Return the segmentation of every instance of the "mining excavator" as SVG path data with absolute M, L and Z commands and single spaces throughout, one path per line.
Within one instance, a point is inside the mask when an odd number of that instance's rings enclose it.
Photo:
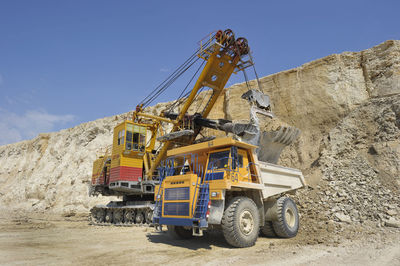
M 131 120 L 127 120 L 118 125 L 114 129 L 112 146 L 107 148 L 105 154 L 99 157 L 93 164 L 93 170 L 91 186 L 89 191 L 90 195 L 117 196 L 123 196 L 122 201 L 112 201 L 105 205 L 97 205 L 91 209 L 91 223 L 104 225 L 113 224 L 125 225 L 142 224 L 151 224 L 153 220 L 153 212 L 156 206 L 156 190 L 159 186 L 165 173 L 165 168 L 162 164 L 166 158 L 168 150 L 211 140 L 214 136 L 206 136 L 202 132 L 202 128 L 208 128 L 225 131 L 239 141 L 244 141 L 253 145 L 268 144 L 275 149 L 264 153 L 263 158 L 272 162 L 276 162 L 282 149 L 294 141 L 299 133 L 298 129 L 286 128 L 273 132 L 260 132 L 257 114 L 261 114 L 267 117 L 273 117 L 268 96 L 263 94 L 258 90 L 251 89 L 241 97 L 251 102 L 250 123 L 238 123 L 224 119 L 207 119 L 219 96 L 224 92 L 224 88 L 231 75 L 254 65 L 246 38 L 235 38 L 234 34 L 230 29 L 211 34 L 200 42 L 200 47 L 190 58 L 153 91 L 136 107 Z M 179 77 L 198 60 L 204 60 L 193 76 L 191 81 L 203 67 L 191 91 L 186 92 L 190 82 L 182 92 L 180 97 L 157 115 L 146 113 L 146 107 L 163 92 Z M 189 115 L 189 109 L 196 111 Z

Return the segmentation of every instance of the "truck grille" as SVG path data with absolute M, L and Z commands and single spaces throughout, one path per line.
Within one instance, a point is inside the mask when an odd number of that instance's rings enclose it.
M 164 200 L 170 201 L 171 200 L 189 200 L 190 194 L 190 188 L 188 187 L 182 187 L 180 188 L 171 188 L 165 189 L 165 195 Z
M 176 203 L 164 203 L 164 215 L 168 215 L 185 216 L 189 216 L 189 203 L 187 202 L 180 202 Z

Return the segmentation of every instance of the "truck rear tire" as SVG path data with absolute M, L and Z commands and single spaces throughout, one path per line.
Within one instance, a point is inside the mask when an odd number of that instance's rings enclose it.
M 296 236 L 299 228 L 299 217 L 298 210 L 294 201 L 287 197 L 282 197 L 277 200 L 277 216 L 278 220 L 272 222 L 275 233 L 280 237 L 285 238 L 290 238 Z
M 192 230 L 186 229 L 182 226 L 167 225 L 168 233 L 172 238 L 177 239 L 189 239 L 193 237 Z
M 221 223 L 222 227 L 223 234 L 227 242 L 231 245 L 235 247 L 249 247 L 254 245 L 258 237 L 260 225 L 260 221 L 259 216 L 258 209 L 254 201 L 246 197 L 240 196 L 232 199 L 228 204 L 224 212 Z
M 273 225 L 271 221 L 265 221 L 264 227 L 263 225 L 261 228 L 261 235 L 265 237 L 276 237 L 277 235 L 274 230 Z

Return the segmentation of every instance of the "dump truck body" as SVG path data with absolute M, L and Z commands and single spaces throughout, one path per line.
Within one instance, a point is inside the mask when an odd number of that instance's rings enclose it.
M 273 196 L 292 191 L 306 186 L 305 180 L 301 170 L 281 166 L 279 165 L 258 161 L 259 169 L 261 176 L 261 181 L 263 186 L 262 191 L 264 201 Z
M 224 223 L 224 217 L 228 203 L 240 196 L 247 198 L 257 206 L 257 214 L 252 214 L 264 224 L 269 219 L 273 219 L 277 215 L 268 214 L 268 208 L 274 208 L 273 197 L 305 186 L 305 181 L 301 171 L 269 163 L 259 162 L 255 152 L 256 146 L 235 140 L 231 138 L 222 138 L 206 142 L 170 150 L 160 172 L 161 185 L 156 187 L 156 207 L 153 222 L 158 225 L 167 225 L 171 228 L 180 227 L 192 230 L 193 235 L 202 235 L 202 231 L 213 225 L 220 225 Z

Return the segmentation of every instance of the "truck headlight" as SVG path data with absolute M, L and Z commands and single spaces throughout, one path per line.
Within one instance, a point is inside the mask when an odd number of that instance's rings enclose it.
M 160 199 L 161 197 L 161 195 L 157 195 L 157 199 Z

